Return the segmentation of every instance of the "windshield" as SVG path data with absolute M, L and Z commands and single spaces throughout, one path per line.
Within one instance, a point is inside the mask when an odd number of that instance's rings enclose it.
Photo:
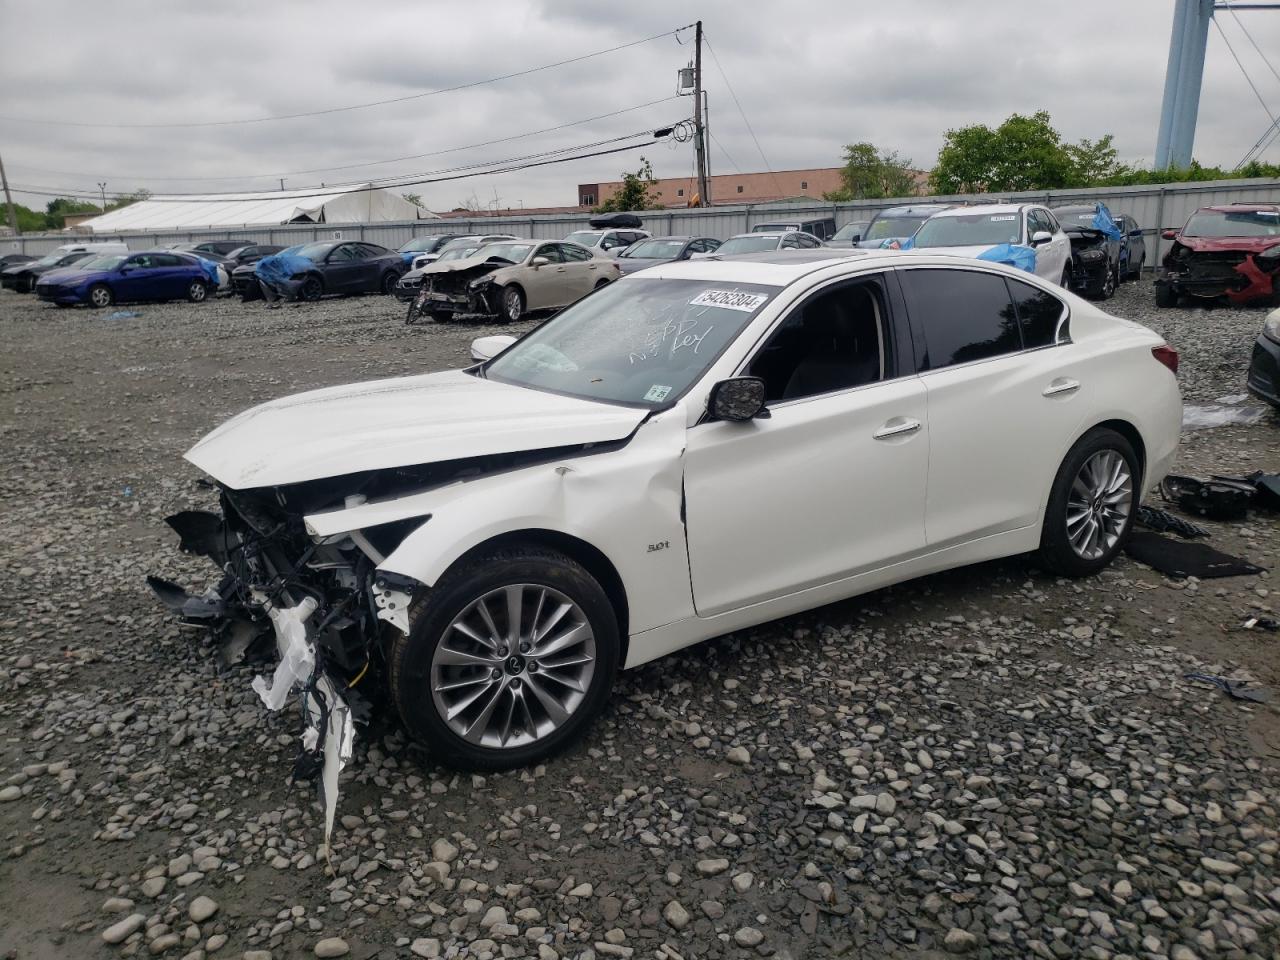
M 484 370 L 491 379 L 594 400 L 659 407 L 676 400 L 689 388 L 780 288 L 770 285 L 700 280 L 648 279 L 641 275 L 609 284 L 570 307 L 492 360 Z
M 82 251 L 72 253 L 64 254 L 54 261 L 54 265 L 65 266 L 78 263 L 92 256 L 88 252 Z
M 567 241 L 577 243 L 589 248 L 595 247 L 600 241 L 603 236 L 603 233 L 592 231 L 577 231 L 564 238 Z
M 53 253 L 45 256 L 31 263 L 23 266 L 33 266 L 37 265 L 44 266 L 51 266 L 57 264 L 69 255 L 62 253 Z
M 297 246 L 289 251 L 291 254 L 314 260 L 321 259 L 333 248 L 334 244 L 330 242 L 315 242 Z
M 781 238 L 776 235 L 763 235 L 759 236 L 742 236 L 730 238 L 714 252 L 718 255 L 727 255 L 774 250 L 778 248 Z
M 682 240 L 646 240 L 633 245 L 619 255 L 628 258 L 653 259 L 674 259 L 679 256 L 685 245 L 686 241 Z
M 470 257 L 480 249 L 480 246 L 473 241 L 470 245 L 453 247 L 441 253 L 436 262 L 442 262 Z
M 107 271 L 115 270 L 125 261 L 126 255 L 119 254 L 115 255 L 104 255 L 93 257 L 78 263 L 77 267 L 84 270 Z
M 918 248 L 990 245 L 1007 243 L 1016 245 L 1020 239 L 1020 219 L 1017 213 L 944 215 L 926 221 L 914 235 L 914 246 Z
M 1203 237 L 1267 237 L 1280 236 L 1280 211 L 1248 211 L 1230 212 L 1206 211 L 1193 214 L 1183 231 L 1183 235 Z
M 843 226 L 831 237 L 831 241 L 848 240 L 855 234 L 861 235 L 865 233 L 867 225 L 867 221 L 854 221 Z
M 399 252 L 421 252 L 425 253 L 434 251 L 441 242 L 441 238 L 434 236 L 415 238 L 407 242 L 399 248 Z
M 521 243 L 501 242 L 488 244 L 478 249 L 474 255 L 482 257 L 486 259 L 496 257 L 506 260 L 512 263 L 520 263 L 528 256 L 534 245 L 530 243 Z
M 900 216 L 878 218 L 872 222 L 863 238 L 865 240 L 879 240 L 909 237 L 926 221 L 928 215 Z

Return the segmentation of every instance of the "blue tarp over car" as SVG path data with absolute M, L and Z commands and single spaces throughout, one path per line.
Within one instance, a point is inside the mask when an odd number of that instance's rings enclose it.
M 254 274 L 270 283 L 281 283 L 287 281 L 297 274 L 305 272 L 313 267 L 314 263 L 309 258 L 298 255 L 297 251 L 304 245 L 297 245 L 258 260 L 254 266 Z
M 1034 248 L 1013 244 L 1001 244 L 992 247 L 977 255 L 976 259 L 990 261 L 1012 266 L 1034 274 L 1036 263 L 1036 252 Z

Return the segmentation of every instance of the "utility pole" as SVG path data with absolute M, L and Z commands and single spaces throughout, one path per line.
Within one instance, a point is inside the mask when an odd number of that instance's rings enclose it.
M 15 208 L 12 199 L 8 182 L 4 170 L 2 159 L 0 159 L 0 183 L 2 183 L 6 202 L 8 222 L 15 236 L 19 234 Z
M 702 21 L 698 20 L 695 25 L 694 94 L 695 151 L 698 181 L 698 190 L 701 206 L 706 207 L 710 206 L 709 188 L 707 172 L 702 92 L 702 51 L 703 29 Z
M 280 188 L 282 192 L 285 188 L 284 183 L 285 185 L 285 179 L 283 178 L 279 178 Z
M 99 187 L 101 196 L 101 208 L 103 213 L 105 214 L 105 187 L 108 183 L 104 181 L 96 183 Z

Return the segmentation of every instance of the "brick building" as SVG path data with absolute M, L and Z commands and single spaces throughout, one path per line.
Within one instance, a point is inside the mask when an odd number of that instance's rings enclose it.
M 715 204 L 761 203 L 798 198 L 821 199 L 824 193 L 836 191 L 842 186 L 841 167 L 791 170 L 761 173 L 721 174 L 710 176 L 710 203 Z M 697 177 L 660 178 L 652 189 L 658 195 L 660 207 L 686 207 L 697 192 Z M 622 181 L 578 184 L 578 209 L 586 210 L 601 204 L 622 187 Z M 917 174 L 918 188 L 927 180 L 927 174 Z

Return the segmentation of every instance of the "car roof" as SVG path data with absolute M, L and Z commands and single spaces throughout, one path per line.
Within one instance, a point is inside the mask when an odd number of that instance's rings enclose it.
M 732 235 L 727 239 L 770 237 L 780 237 L 792 233 L 798 233 L 803 231 L 793 230 L 772 230 L 768 231 L 756 231 Z
M 1020 213 L 1029 204 L 1011 203 L 995 203 L 954 207 L 939 211 L 932 216 L 941 218 L 945 217 L 968 216 L 972 215 Z
M 973 258 L 926 251 L 842 248 L 820 248 L 807 250 L 773 251 L 721 259 L 713 255 L 692 260 L 663 262 L 627 277 L 628 282 L 633 278 L 704 280 L 731 283 L 757 283 L 783 287 L 812 272 L 841 263 L 883 267 L 900 266 L 959 266 L 986 271 L 994 270 L 1032 283 L 1043 282 L 1033 275 L 1009 266 Z
M 1091 203 L 1073 204 L 1051 207 L 1054 212 L 1074 212 L 1089 213 L 1096 212 L 1097 208 L 1097 203 Z
M 905 204 L 885 208 L 874 213 L 873 219 L 883 216 L 904 216 L 921 213 L 934 213 L 952 208 L 954 204 L 934 203 L 923 203 L 919 204 Z
M 1273 203 L 1264 203 L 1243 202 L 1227 204 L 1206 206 L 1199 208 L 1196 212 L 1206 211 L 1223 213 L 1264 211 L 1268 212 L 1280 211 L 1280 205 Z

